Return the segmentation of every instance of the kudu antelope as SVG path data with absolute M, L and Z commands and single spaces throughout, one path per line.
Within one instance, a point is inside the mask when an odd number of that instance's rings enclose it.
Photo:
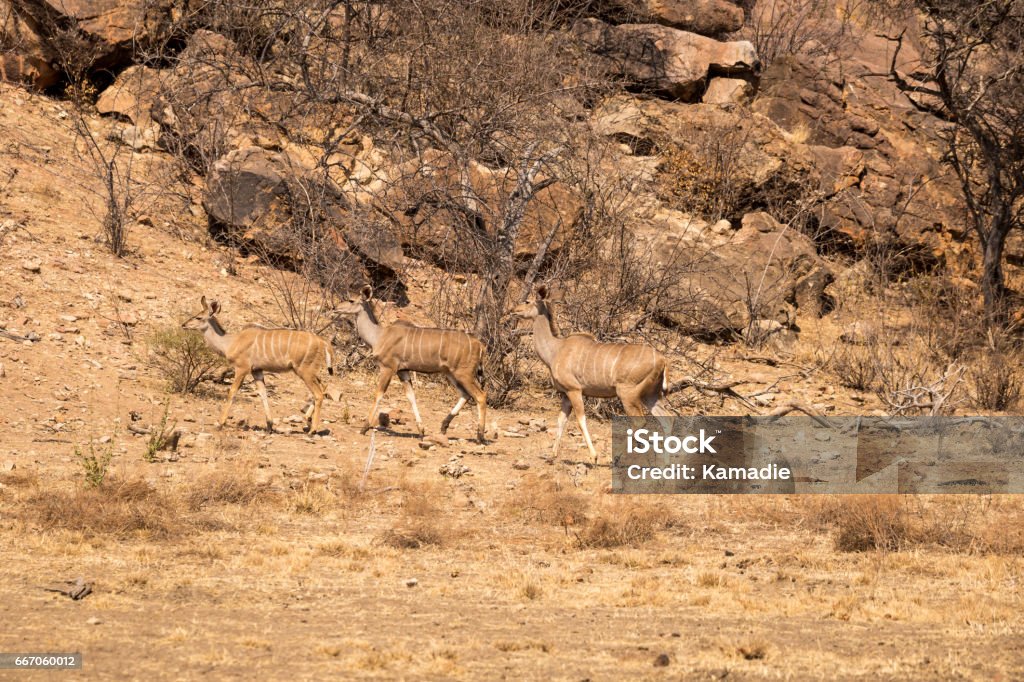
M 586 423 L 583 397 L 619 397 L 628 416 L 644 416 L 646 407 L 654 416 L 666 416 L 670 414 L 660 403 L 667 386 L 667 359 L 651 346 L 645 344 L 601 343 L 589 334 L 578 333 L 562 338 L 556 337 L 552 304 L 546 287 L 538 287 L 535 301 L 520 304 L 512 312 L 516 317 L 533 320 L 533 338 L 538 355 L 549 368 L 554 386 L 561 396 L 561 405 L 554 445 L 554 455 L 558 454 L 560 441 L 569 415 L 574 411 L 588 448 L 596 463 L 597 457 Z
M 340 315 L 354 315 L 356 331 L 364 342 L 369 345 L 381 369 L 374 400 L 361 433 L 366 433 L 374 422 L 382 398 L 396 372 L 403 384 L 421 436 L 424 431 L 412 383 L 412 372 L 444 374 L 460 394 L 460 399 L 441 423 L 441 433 L 445 434 L 451 422 L 470 398 L 476 402 L 478 413 L 477 439 L 483 443 L 486 418 L 486 393 L 481 386 L 484 345 L 468 334 L 457 330 L 419 327 L 405 321 L 386 326 L 380 324 L 375 314 L 371 288 L 367 286 L 334 311 Z
M 234 379 L 219 421 L 221 428 L 226 423 L 232 402 L 244 379 L 251 374 L 257 387 L 265 411 L 268 431 L 273 431 L 273 426 L 263 374 L 293 371 L 308 387 L 312 395 L 312 403 L 305 412 L 309 433 L 317 433 L 320 423 L 320 413 L 324 395 L 324 387 L 318 374 L 325 363 L 329 374 L 333 374 L 333 360 L 329 344 L 311 332 L 287 329 L 272 329 L 256 326 L 247 327 L 236 333 L 227 333 L 215 317 L 222 309 L 217 301 L 208 302 L 204 295 L 201 299 L 203 310 L 185 321 L 181 327 L 201 331 L 207 344 L 216 352 L 225 357 L 234 369 Z

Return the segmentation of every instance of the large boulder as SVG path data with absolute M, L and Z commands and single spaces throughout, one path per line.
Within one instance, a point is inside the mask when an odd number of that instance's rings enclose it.
M 510 197 L 516 186 L 516 173 L 507 168 L 495 169 L 473 161 L 463 169 L 449 153 L 429 149 L 423 155 L 392 167 L 388 179 L 374 196 L 373 203 L 381 213 L 393 217 L 402 241 L 413 252 L 444 267 L 463 272 L 486 272 L 493 264 L 486 262 L 487 248 L 466 248 L 467 239 L 485 245 L 495 238 Z M 543 247 L 550 256 L 562 248 L 564 236 L 582 208 L 580 197 L 562 182 L 555 181 L 542 188 L 526 205 L 514 246 L 514 258 L 526 267 Z M 538 176 L 537 183 L 546 179 Z
M 9 0 L 0 0 L 0 78 L 12 82 L 20 82 L 41 90 L 56 84 L 61 76 L 53 64 L 56 60 L 56 54 L 44 38 L 40 26 L 33 16 L 18 11 Z
M 690 102 L 698 101 L 711 75 L 732 76 L 755 80 L 760 70 L 760 63 L 752 44 L 747 41 L 724 42 L 693 33 L 655 24 L 636 24 L 613 26 L 595 19 L 586 19 L 575 23 L 573 29 L 575 36 L 589 49 L 602 58 L 609 71 L 629 84 L 674 99 Z
M 368 276 L 361 264 L 368 263 L 392 278 L 403 268 L 404 258 L 400 246 L 388 229 L 378 222 L 356 218 L 345 200 L 327 179 L 314 177 L 294 166 L 286 154 L 270 152 L 260 147 L 246 147 L 229 152 L 212 165 L 203 202 L 211 223 L 211 231 L 215 236 L 255 253 L 272 262 L 298 268 L 308 255 L 310 245 L 322 235 L 333 241 L 335 252 L 328 260 L 336 265 L 342 262 L 351 272 L 340 270 L 332 275 L 331 286 L 342 289 L 367 281 Z
M 89 70 L 111 69 L 130 64 L 135 49 L 167 37 L 175 0 L 0 0 L 0 75 L 7 79 L 28 82 L 40 89 L 51 86 L 59 80 L 59 45 L 67 45 L 66 35 L 61 29 L 71 26 L 77 29 L 83 45 L 77 49 L 88 63 L 80 65 Z
M 653 257 L 664 265 L 682 269 L 678 286 L 671 294 L 673 301 L 668 302 L 664 321 L 697 338 L 737 338 L 754 325 L 796 329 L 798 320 L 818 317 L 826 311 L 826 288 L 834 278 L 828 266 L 817 253 L 814 244 L 808 237 L 789 227 L 779 223 L 765 212 L 746 214 L 738 231 L 726 233 L 691 219 L 674 230 L 648 235 Z M 685 263 L 679 260 L 680 253 L 687 257 Z
M 610 0 L 600 4 L 602 10 L 600 17 L 612 23 L 654 23 L 709 36 L 715 36 L 736 31 L 742 27 L 744 22 L 744 12 L 739 6 L 725 0 Z

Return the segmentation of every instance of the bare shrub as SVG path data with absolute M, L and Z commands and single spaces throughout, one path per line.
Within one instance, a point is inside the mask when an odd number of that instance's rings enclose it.
M 840 59 L 844 50 L 853 44 L 853 18 L 862 3 L 854 1 L 837 4 L 829 0 L 747 0 L 741 4 L 746 8 L 746 25 L 741 35 L 751 40 L 763 65 L 768 66 L 782 57 L 799 55 L 809 58 L 821 60 L 825 65 Z
M 875 356 L 871 348 L 863 346 L 843 346 L 836 347 L 828 362 L 829 368 L 843 386 L 861 391 L 867 391 L 873 389 L 878 373 L 878 368 Z
M 1021 376 L 1022 356 L 1014 341 L 1004 333 L 994 331 L 990 334 L 988 346 L 979 351 L 967 372 L 973 402 L 978 408 L 986 410 L 1007 411 L 1013 409 L 1019 404 L 1024 386 Z
M 152 363 L 168 383 L 168 390 L 175 393 L 193 393 L 202 383 L 213 379 L 216 370 L 226 365 L 224 359 L 210 348 L 199 333 L 174 326 L 166 326 L 154 332 L 149 341 L 149 346 Z

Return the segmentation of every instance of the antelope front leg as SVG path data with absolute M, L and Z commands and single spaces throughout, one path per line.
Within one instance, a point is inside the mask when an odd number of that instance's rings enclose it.
M 240 370 L 236 368 L 234 381 L 230 389 L 227 401 L 222 411 L 218 426 L 223 428 L 226 423 L 231 405 L 236 394 L 240 388 L 248 372 Z
M 553 446 L 552 459 L 557 458 L 560 447 L 560 442 L 564 432 L 567 420 L 573 409 L 571 402 L 566 394 L 560 394 L 561 402 L 560 411 L 558 417 L 555 439 Z
M 366 422 L 361 430 L 361 434 L 365 434 L 370 429 L 373 422 L 376 417 L 379 405 L 386 391 L 396 370 L 389 368 L 382 368 L 374 401 L 367 417 Z
M 263 372 L 259 370 L 255 370 L 252 374 L 265 411 L 267 429 L 268 433 L 273 431 L 273 420 L 270 412 Z
M 419 434 L 422 437 L 426 434 L 423 426 L 414 391 L 411 372 L 407 371 L 399 371 L 398 376 L 404 387 L 406 396 L 411 405 Z
M 583 433 L 584 439 L 596 465 L 598 456 L 592 442 L 587 425 L 584 409 L 583 395 L 581 391 L 575 391 L 568 394 L 572 407 L 576 414 L 578 423 Z

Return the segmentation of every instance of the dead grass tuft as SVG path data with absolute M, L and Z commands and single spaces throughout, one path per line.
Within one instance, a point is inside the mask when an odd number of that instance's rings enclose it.
M 161 538 L 175 537 L 189 532 L 192 528 L 187 522 L 180 518 L 175 500 L 154 488 L 143 479 L 125 481 L 108 480 L 96 487 L 38 490 L 28 495 L 20 504 L 20 517 L 26 522 L 50 530 L 68 530 L 81 532 L 86 536 L 109 536 L 124 538 L 139 535 Z
M 526 477 L 519 488 L 520 495 L 510 497 L 505 506 L 511 514 L 526 515 L 527 519 L 566 527 L 581 524 L 586 520 L 590 507 L 590 499 L 574 487 L 570 487 L 552 477 Z
M 257 482 L 251 474 L 222 470 L 202 477 L 190 485 L 184 496 L 185 501 L 190 511 L 198 511 L 208 506 L 220 504 L 248 505 L 269 498 L 271 493 L 269 484 Z
M 587 521 L 577 536 L 577 544 L 582 548 L 597 548 L 636 547 L 652 539 L 659 529 L 672 525 L 673 517 L 664 506 L 657 504 L 646 504 L 631 500 L 609 505 L 598 514 Z
M 403 483 L 400 518 L 392 527 L 381 534 L 377 540 L 380 544 L 398 549 L 418 549 L 430 546 L 443 546 L 450 538 L 451 529 L 439 523 L 441 512 L 438 507 L 437 502 L 440 492 L 435 485 L 420 483 L 415 484 Z
M 1024 529 L 1020 523 L 1024 514 L 1020 507 L 991 497 L 961 496 L 918 496 L 870 495 L 866 496 L 841 496 L 805 499 L 798 503 L 796 515 L 815 528 L 834 529 L 834 547 L 842 552 L 886 551 L 903 551 L 918 547 L 938 547 L 954 553 L 981 555 L 1024 555 Z

